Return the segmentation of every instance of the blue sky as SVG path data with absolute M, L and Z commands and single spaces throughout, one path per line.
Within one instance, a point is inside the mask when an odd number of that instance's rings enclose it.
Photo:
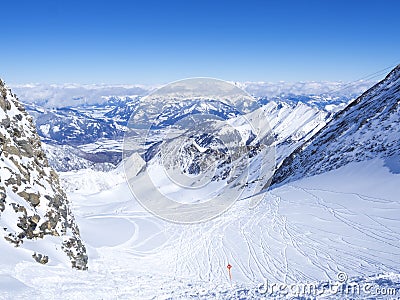
M 350 0 L 286 1 L 211 1 L 207 0 L 195 1 L 121 1 L 117 0 L 101 1 L 14 0 L 1 2 L 2 44 L 0 51 L 0 75 L 7 83 L 62 83 L 66 82 L 83 83 L 163 83 L 188 77 L 203 76 L 239 81 L 262 81 L 355 80 L 400 61 L 400 17 L 400 1 L 395 0 L 365 1 Z

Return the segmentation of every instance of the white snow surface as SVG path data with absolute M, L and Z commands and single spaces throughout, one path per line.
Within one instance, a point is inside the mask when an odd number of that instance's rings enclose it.
M 132 196 L 121 172 L 102 173 L 91 170 L 87 174 L 65 173 L 61 175 L 65 185 L 69 185 L 69 197 L 90 258 L 88 271 L 74 271 L 66 263 L 43 266 L 14 251 L 13 247 L 0 239 L 0 299 L 33 298 L 56 299 L 144 299 L 231 298 L 240 295 L 242 299 L 254 297 L 257 286 L 267 280 L 278 283 L 321 281 L 335 279 L 338 272 L 346 272 L 350 278 L 356 276 L 384 276 L 397 279 L 400 267 L 400 202 L 398 195 L 400 175 L 391 173 L 382 159 L 376 159 L 357 163 L 352 163 L 334 171 L 290 183 L 265 193 L 263 201 L 254 209 L 249 209 L 247 200 L 239 201 L 223 215 L 208 222 L 193 225 L 182 225 L 165 222 L 145 211 Z M 229 262 L 232 266 L 232 282 L 230 282 L 226 266 Z M 89 176 L 94 182 L 87 183 Z

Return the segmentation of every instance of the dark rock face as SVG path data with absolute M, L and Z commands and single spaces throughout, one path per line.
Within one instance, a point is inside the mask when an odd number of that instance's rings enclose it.
M 351 162 L 361 161 L 379 157 L 386 159 L 391 158 L 400 161 L 400 64 L 388 74 L 386 78 L 374 86 L 352 102 L 342 111 L 337 114 L 332 120 L 308 141 L 287 157 L 274 175 L 272 185 L 292 181 L 304 177 L 311 176 L 339 168 Z
M 58 176 L 50 167 L 41 146 L 41 142 L 30 117 L 14 95 L 5 86 L 0 80 L 0 221 L 3 237 L 16 247 L 20 247 L 26 240 L 35 240 L 38 244 L 46 236 L 54 236 L 59 238 L 60 247 L 69 258 L 73 267 L 83 270 L 87 269 L 87 260 L 86 250 L 80 238 L 79 231 L 74 218 L 70 210 L 69 202 L 60 185 Z M 43 253 L 37 254 L 36 252 L 31 255 L 38 262 L 44 264 L 51 260 L 51 256 Z
M 47 263 L 49 258 L 45 255 L 39 254 L 35 252 L 32 256 L 38 263 L 45 264 Z

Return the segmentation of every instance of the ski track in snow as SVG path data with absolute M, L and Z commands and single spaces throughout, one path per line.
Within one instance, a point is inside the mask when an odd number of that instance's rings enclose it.
M 400 266 L 400 203 L 394 190 L 378 197 L 357 189 L 357 176 L 352 173 L 355 188 L 351 191 L 341 191 L 340 180 L 348 180 L 342 175 L 339 181 L 334 171 L 324 175 L 331 180 L 331 185 L 323 184 L 318 177 L 285 185 L 268 192 L 260 205 L 250 211 L 247 200 L 237 202 L 229 211 L 209 222 L 191 225 L 178 225 L 159 220 L 144 210 L 127 191 L 125 182 L 111 189 L 90 195 L 71 192 L 70 196 L 83 239 L 88 247 L 90 260 L 88 272 L 75 271 L 64 265 L 43 266 L 30 262 L 20 262 L 10 271 L 0 271 L 0 299 L 13 299 L 33 297 L 80 299 L 84 298 L 107 299 L 122 299 L 229 298 L 240 294 L 242 298 L 256 297 L 253 290 L 265 280 L 277 283 L 307 282 L 334 279 L 339 271 L 345 272 L 350 276 L 368 276 L 380 273 L 398 273 Z M 388 173 L 388 177 L 398 186 L 400 176 Z M 230 282 L 226 266 L 229 262 L 232 266 L 232 283 Z M 359 173 L 362 174 L 364 163 L 359 163 Z

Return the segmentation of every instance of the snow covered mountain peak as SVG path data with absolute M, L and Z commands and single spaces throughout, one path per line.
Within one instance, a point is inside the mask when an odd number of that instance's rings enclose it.
M 331 121 L 308 141 L 300 146 L 286 159 L 275 173 L 272 184 L 278 184 L 336 169 L 351 162 L 367 160 L 377 157 L 383 158 L 388 167 L 395 172 L 395 166 L 400 165 L 400 88 L 400 64 L 388 74 L 385 79 L 378 83 L 352 102 L 343 110 L 336 114 Z
M 17 257 L 24 260 L 34 259 L 38 262 L 53 264 L 61 261 L 65 263 L 69 259 L 75 269 L 87 269 L 87 259 L 86 250 L 79 236 L 79 230 L 70 209 L 70 204 L 60 185 L 58 176 L 49 165 L 41 146 L 41 142 L 30 117 L 16 98 L 0 79 L 0 139 L 1 143 L 0 158 L 0 244 L 2 251 L 13 253 L 3 258 Z M 13 249 L 13 245 L 19 249 Z

